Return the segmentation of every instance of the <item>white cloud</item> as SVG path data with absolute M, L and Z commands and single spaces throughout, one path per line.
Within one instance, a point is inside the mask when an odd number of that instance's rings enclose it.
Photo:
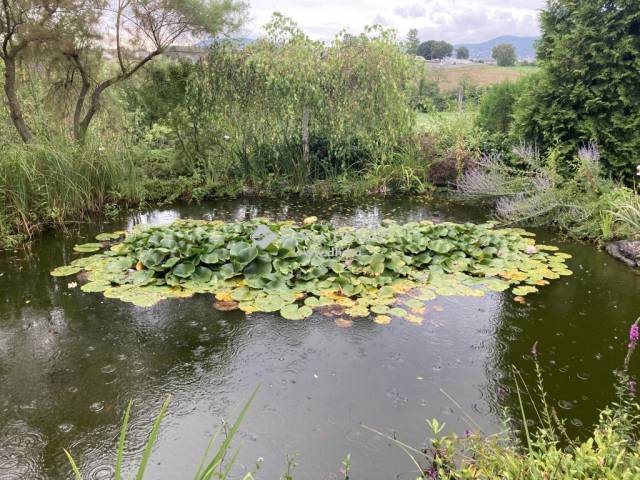
M 263 25 L 267 22 L 274 11 L 278 11 L 294 19 L 312 38 L 329 39 L 344 28 L 353 33 L 359 33 L 366 24 L 379 23 L 396 29 L 400 37 L 404 37 L 410 28 L 418 28 L 421 39 L 442 39 L 454 43 L 485 41 L 500 35 L 510 35 L 531 36 L 539 34 L 538 12 L 545 4 L 544 0 L 404 0 L 397 1 L 379 0 L 353 0 L 346 2 L 342 0 L 251 0 L 250 15 L 252 19 L 247 26 L 247 33 L 253 36 L 261 34 Z

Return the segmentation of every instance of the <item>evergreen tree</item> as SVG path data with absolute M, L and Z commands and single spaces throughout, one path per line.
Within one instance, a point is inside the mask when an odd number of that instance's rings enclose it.
M 572 161 L 578 148 L 592 142 L 596 144 L 610 173 L 617 177 L 631 178 L 640 162 L 640 2 L 636 0 L 548 0 L 547 9 L 540 15 L 543 35 L 538 47 L 538 58 L 543 70 L 542 74 L 530 80 L 531 84 L 527 92 L 518 102 L 515 115 L 516 132 L 551 152 L 560 166 L 567 172 L 573 167 Z

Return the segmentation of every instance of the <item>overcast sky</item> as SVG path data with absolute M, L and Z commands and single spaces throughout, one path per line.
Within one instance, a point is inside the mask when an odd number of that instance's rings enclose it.
M 535 36 L 539 34 L 538 11 L 546 4 L 544 0 L 324 0 L 251 0 L 250 15 L 252 19 L 247 28 L 249 36 L 262 35 L 262 26 L 267 22 L 274 11 L 278 11 L 294 19 L 313 39 L 329 39 L 345 27 L 352 33 L 359 33 L 365 25 L 377 23 L 396 29 L 402 39 L 410 28 L 419 28 L 421 40 L 434 39 L 443 39 L 453 43 L 481 42 L 502 35 Z

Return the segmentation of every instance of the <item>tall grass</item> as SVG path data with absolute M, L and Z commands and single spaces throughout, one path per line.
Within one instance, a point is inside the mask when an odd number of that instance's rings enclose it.
M 258 391 L 257 387 L 246 402 L 231 427 L 224 430 L 224 437 L 212 455 L 212 449 L 217 439 L 222 432 L 222 427 L 212 436 L 204 452 L 196 472 L 193 476 L 193 480 L 227 480 L 237 457 L 239 448 L 232 452 L 230 459 L 226 460 L 231 448 L 231 444 Z M 170 397 L 167 396 L 154 423 L 144 448 L 140 462 L 135 470 L 135 480 L 144 480 L 147 466 L 160 431 L 160 427 L 169 405 Z M 125 412 L 119 435 L 114 472 L 114 480 L 122 480 L 123 476 L 123 456 L 132 404 L 130 401 Z M 71 453 L 65 449 L 64 451 L 71 467 L 75 480 L 83 480 L 82 473 Z M 252 480 L 254 475 L 250 472 L 244 476 L 242 480 Z
M 29 237 L 44 226 L 64 223 L 70 220 L 81 220 L 93 212 L 99 212 L 108 201 L 119 200 L 135 201 L 137 197 L 136 177 L 133 162 L 126 146 L 116 143 L 104 147 L 96 144 L 79 145 L 64 141 L 29 144 L 7 144 L 0 159 L 0 246 L 7 243 L 12 236 Z

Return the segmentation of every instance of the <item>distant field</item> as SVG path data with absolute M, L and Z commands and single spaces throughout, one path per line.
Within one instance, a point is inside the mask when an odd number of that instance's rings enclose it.
M 441 91 L 444 92 L 458 89 L 459 82 L 466 78 L 475 85 L 484 86 L 495 84 L 507 80 L 516 80 L 524 76 L 529 75 L 538 71 L 538 67 L 501 67 L 493 65 L 433 66 L 428 66 L 430 78 L 437 82 Z

